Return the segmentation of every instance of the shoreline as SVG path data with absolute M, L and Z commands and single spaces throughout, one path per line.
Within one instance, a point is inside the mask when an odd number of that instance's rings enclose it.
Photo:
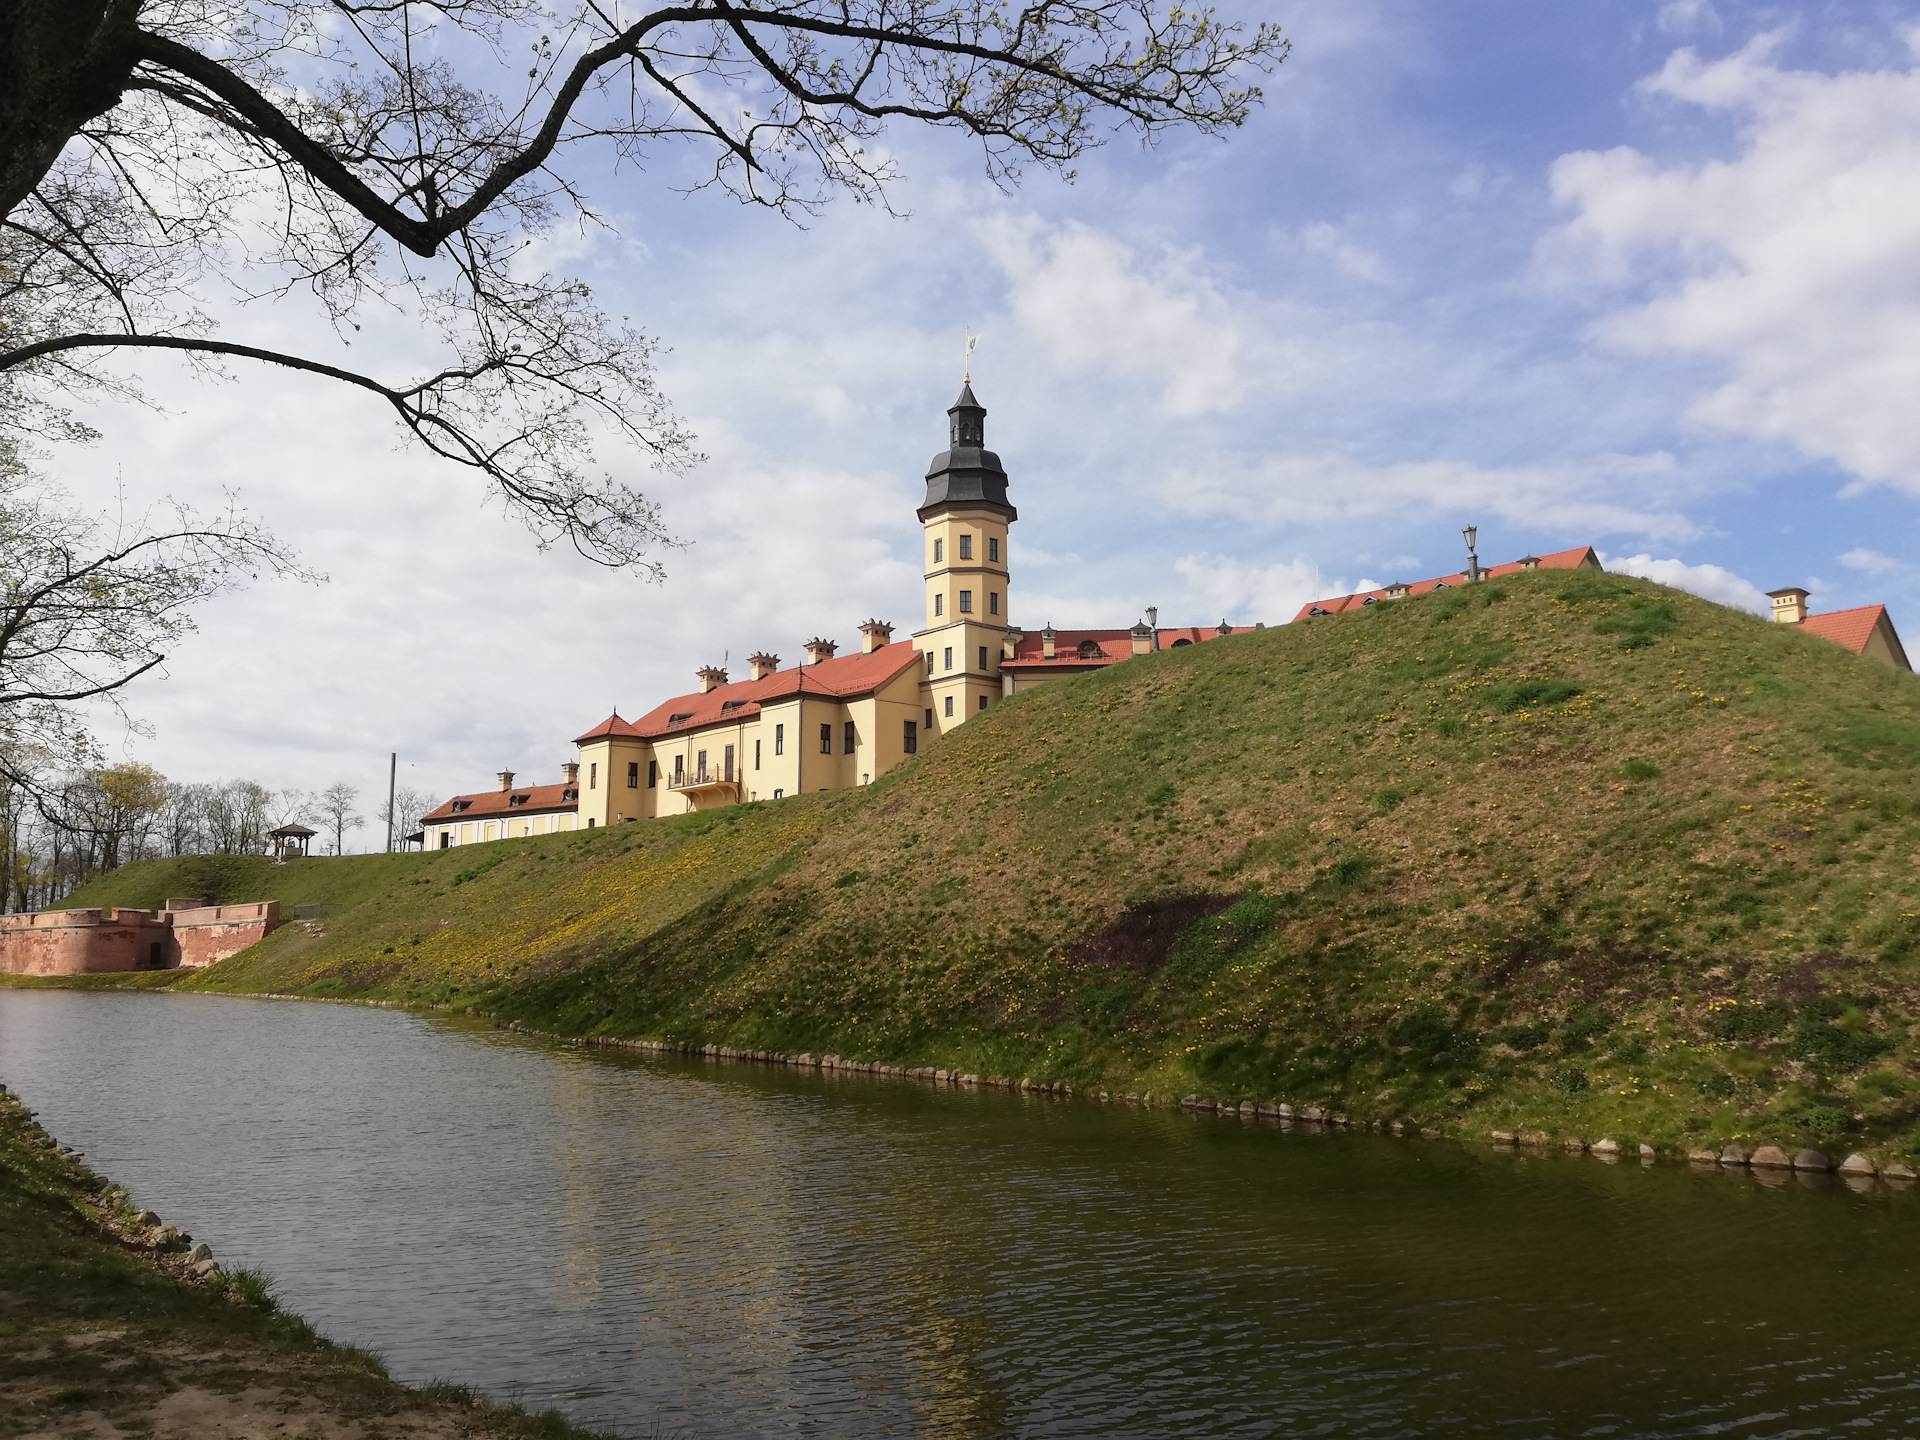
M 570 1425 L 556 1410 L 536 1415 L 454 1385 L 405 1386 L 392 1378 L 374 1354 L 328 1340 L 274 1302 L 271 1279 L 257 1271 L 222 1269 L 210 1248 L 137 1204 L 125 1189 L 85 1166 L 81 1152 L 57 1143 L 18 1096 L 0 1084 L 0 1304 L 14 1317 L 0 1335 L 0 1434 L 222 1434 L 284 1429 L 287 1419 L 310 1421 L 298 1433 L 325 1433 L 332 1440 L 403 1436 L 418 1440 L 460 1440 L 481 1435 L 506 1440 L 611 1440 L 603 1434 Z
M 1920 1188 L 1920 1171 L 1875 1146 L 1836 1156 L 1821 1151 L 1766 1143 L 1742 1144 L 1737 1136 L 1718 1146 L 1662 1149 L 1642 1143 L 1630 1149 L 1609 1137 L 1561 1136 L 1542 1130 L 1443 1131 L 1398 1120 L 1359 1120 L 1318 1107 L 1273 1100 L 1219 1100 L 1191 1094 L 1178 1098 L 1153 1092 L 1119 1092 L 1093 1087 L 1078 1090 L 1068 1082 L 958 1072 L 941 1067 L 899 1065 L 832 1054 L 791 1053 L 686 1041 L 567 1035 L 497 1018 L 476 1006 L 419 1005 L 397 1000 L 271 992 L 215 992 L 228 998 L 342 1005 L 393 1010 L 425 1016 L 458 1014 L 484 1020 L 503 1031 L 581 1048 L 601 1048 L 734 1063 L 763 1064 L 842 1075 L 1017 1094 L 1164 1109 L 1270 1125 L 1279 1130 L 1351 1130 L 1428 1141 L 1445 1140 L 1539 1156 L 1556 1153 L 1613 1163 L 1636 1158 L 1642 1166 L 1685 1164 L 1691 1168 L 1743 1173 L 1759 1179 L 1832 1177 L 1861 1192 L 1878 1188 L 1904 1194 Z M 44 983 L 0 988 L 158 991 L 171 988 L 150 983 L 133 985 L 48 983 L 71 977 L 30 977 Z

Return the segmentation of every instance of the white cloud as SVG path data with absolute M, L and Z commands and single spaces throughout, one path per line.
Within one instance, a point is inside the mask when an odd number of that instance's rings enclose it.
M 1839 562 L 1845 567 L 1874 575 L 1889 573 L 1907 568 L 1904 562 L 1870 549 L 1856 548 L 1838 556 Z
M 1603 565 L 1609 572 L 1645 578 L 1727 606 L 1762 614 L 1771 614 L 1771 605 L 1763 592 L 1742 577 L 1717 565 L 1708 564 L 1690 565 L 1678 559 L 1657 559 L 1646 553 L 1628 557 L 1615 557 L 1602 553 Z
M 1722 22 L 1711 0 L 1665 0 L 1656 16 L 1656 26 L 1662 33 L 1681 34 L 1703 30 L 1717 33 L 1722 27 Z
M 1001 217 L 980 222 L 979 235 L 1010 283 L 1008 299 L 1017 325 L 1048 351 L 1055 363 L 1071 371 L 1096 371 L 1146 380 L 1159 390 L 1159 407 L 1169 415 L 1189 416 L 1230 409 L 1240 402 L 1249 380 L 1248 341 L 1233 303 L 1205 271 L 1197 251 L 1168 249 L 1148 258 L 1109 236 L 1074 221 L 1049 227 L 1036 220 Z
M 1772 59 L 1773 38 L 1763 37 L 1729 58 L 1709 63 L 1683 48 L 1642 86 L 1645 94 L 1737 118 L 1743 126 L 1737 155 L 1702 164 L 1664 164 L 1630 148 L 1563 155 L 1550 173 L 1554 196 L 1577 213 L 1537 251 L 1541 275 L 1559 283 L 1640 283 L 1645 299 L 1603 320 L 1597 332 L 1607 343 L 1633 353 L 1705 358 L 1719 365 L 1724 381 L 1692 407 L 1695 419 L 1730 431 L 1789 442 L 1807 454 L 1838 463 L 1861 481 L 1920 490 L 1920 196 L 1920 69 L 1855 71 L 1831 75 L 1782 69 Z
M 1342 581 L 1323 581 L 1319 567 L 1306 559 L 1257 564 L 1216 555 L 1195 554 L 1178 557 L 1173 570 L 1186 582 L 1186 596 L 1204 618 L 1203 623 L 1213 623 L 1216 615 L 1235 624 L 1263 623 L 1274 624 L 1288 622 L 1302 605 L 1330 594 L 1349 594 Z
M 1631 501 L 1635 491 L 1648 491 L 1650 498 L 1670 499 L 1674 467 L 1670 456 L 1608 457 L 1583 465 L 1487 468 L 1460 461 L 1421 461 L 1372 465 L 1338 454 L 1275 455 L 1257 463 L 1175 472 L 1161 489 L 1161 500 L 1175 510 L 1275 525 L 1400 517 L 1415 509 L 1479 519 L 1495 517 L 1521 527 L 1569 536 L 1569 543 L 1621 533 L 1668 540 L 1691 539 L 1696 529 L 1686 517 L 1669 509 L 1637 508 Z
M 1345 274 L 1375 283 L 1383 283 L 1388 277 L 1387 268 L 1382 258 L 1349 240 L 1337 226 L 1323 221 L 1305 226 L 1300 233 L 1301 245 L 1309 252 L 1329 261 Z

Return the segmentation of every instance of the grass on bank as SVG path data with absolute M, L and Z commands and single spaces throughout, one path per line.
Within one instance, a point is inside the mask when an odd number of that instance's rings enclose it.
M 529 1440 L 591 1440 L 554 1413 L 534 1416 L 448 1386 L 408 1389 L 392 1380 L 374 1356 L 320 1339 L 298 1318 L 276 1310 L 267 1278 L 246 1271 L 193 1280 L 180 1241 L 140 1225 L 125 1194 L 61 1153 L 14 1097 L 0 1088 L 0 1435 L 189 1433 L 212 1435 L 282 1429 L 291 1434 L 415 1436 L 430 1440 L 482 1435 Z
M 1040 688 L 990 710 L 869 787 L 629 827 L 420 856 L 283 866 L 341 897 L 322 933 L 287 933 L 185 985 L 467 1003 L 541 1028 L 846 1054 L 1137 1090 L 1319 1103 L 1355 1116 L 1680 1143 L 1736 1137 L 1913 1147 L 1920 1113 L 1912 1023 L 1920 929 L 1920 681 L 1805 634 L 1625 576 L 1530 574 L 1160 654 Z M 93 903 L 169 888 L 159 865 L 101 881 Z

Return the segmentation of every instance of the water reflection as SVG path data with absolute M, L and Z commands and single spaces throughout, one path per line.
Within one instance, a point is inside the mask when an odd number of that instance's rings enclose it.
M 289 1303 L 331 1335 L 379 1349 L 405 1379 L 454 1378 L 607 1425 L 685 1435 L 1578 1436 L 1909 1434 L 1917 1428 L 1914 1198 L 1813 1177 L 1642 1168 L 1020 1097 L 553 1047 L 468 1024 L 350 1008 L 177 996 L 0 992 L 0 1072 L 56 1131 L 164 1215 L 212 1242 L 225 1262 L 263 1265 L 280 1277 Z

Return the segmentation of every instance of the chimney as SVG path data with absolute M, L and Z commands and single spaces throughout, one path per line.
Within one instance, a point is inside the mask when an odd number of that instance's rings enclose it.
M 1806 602 L 1810 592 L 1800 588 L 1787 588 L 1768 592 L 1772 605 L 1772 617 L 1775 622 L 1786 624 L 1799 624 L 1807 618 L 1808 611 Z
M 871 619 L 860 626 L 860 632 L 863 637 L 863 654 L 870 654 L 891 643 L 893 626 L 889 623 Z
M 696 673 L 701 683 L 701 693 L 708 693 L 726 683 L 728 679 L 728 672 L 723 668 L 709 665 L 700 668 Z
M 1136 656 L 1148 653 L 1152 650 L 1153 630 L 1144 622 L 1138 622 L 1130 631 L 1132 654 Z
M 579 766 L 578 762 L 566 762 L 562 764 L 563 784 L 570 787 L 577 787 Z
M 1049 660 L 1055 659 L 1056 637 L 1056 632 L 1049 622 L 1043 629 L 1042 633 L 1043 649 L 1043 658 Z
M 756 682 L 767 678 L 778 670 L 780 663 L 779 657 L 763 650 L 748 657 L 751 680 Z
M 505 792 L 512 789 L 515 776 L 511 770 L 505 770 L 496 773 L 500 792 Z
M 804 647 L 807 655 L 807 664 L 816 666 L 833 658 L 837 649 L 837 642 L 816 637 L 806 642 Z
M 1016 627 L 1010 627 L 1003 636 L 1002 647 L 1002 660 L 1015 660 L 1020 641 L 1024 639 L 1024 633 Z

